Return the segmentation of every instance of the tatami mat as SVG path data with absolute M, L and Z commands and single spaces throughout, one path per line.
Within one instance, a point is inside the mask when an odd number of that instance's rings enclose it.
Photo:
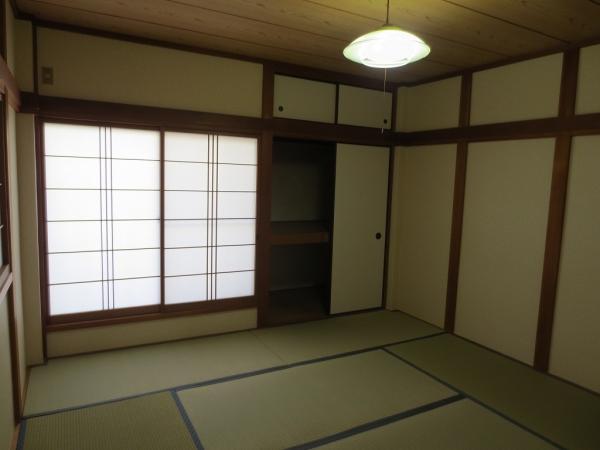
M 300 444 L 340 432 L 359 425 L 456 395 L 453 391 L 383 351 L 377 350 L 259 375 L 228 382 L 179 391 L 178 395 L 205 449 L 278 449 Z
M 390 350 L 401 357 L 479 400 L 516 421 L 568 449 L 577 450 L 600 449 L 600 397 L 549 376 L 540 373 L 524 365 L 451 335 L 440 335 L 429 339 L 391 346 Z
M 377 428 L 336 441 L 318 448 L 330 450 L 387 450 L 391 449 L 400 450 L 548 450 L 556 448 L 470 400 L 465 399 L 454 403 Z
M 282 361 L 270 351 L 248 331 L 232 334 L 182 341 L 50 360 L 47 365 L 33 368 L 31 372 L 25 410 L 25 415 L 29 415 L 125 397 L 242 373 L 281 365 Z
M 169 449 L 186 450 L 196 449 L 193 439 L 170 392 L 158 394 L 93 407 L 34 418 L 27 420 L 21 445 L 23 450 L 143 450 L 165 450 Z
M 263 343 L 287 363 L 293 363 L 363 349 L 389 344 L 405 340 L 417 338 L 441 332 L 438 328 L 400 312 L 379 311 L 368 313 L 343 316 L 327 320 L 323 320 L 287 326 L 262 329 L 252 331 Z

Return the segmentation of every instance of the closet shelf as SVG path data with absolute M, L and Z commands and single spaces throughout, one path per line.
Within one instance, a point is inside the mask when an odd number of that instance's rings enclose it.
M 271 245 L 290 245 L 313 244 L 325 243 L 329 242 L 329 227 L 326 222 L 308 221 L 287 222 L 271 222 Z

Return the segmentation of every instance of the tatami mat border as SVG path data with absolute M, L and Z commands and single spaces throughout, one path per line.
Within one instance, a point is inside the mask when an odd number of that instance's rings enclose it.
M 567 449 L 541 434 L 518 422 L 508 416 L 460 389 L 450 384 L 395 353 L 387 348 L 383 348 L 384 351 L 417 370 L 449 388 L 461 394 L 466 398 L 485 408 L 508 421 L 514 425 L 550 444 L 561 450 L 567 450 Z

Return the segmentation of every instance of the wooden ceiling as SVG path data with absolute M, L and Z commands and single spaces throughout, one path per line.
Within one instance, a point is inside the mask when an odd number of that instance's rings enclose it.
M 354 38 L 379 26 L 385 21 L 387 0 L 16 0 L 18 10 L 44 20 L 120 33 L 237 54 L 382 79 L 382 70 L 365 68 L 342 58 L 342 50 Z M 433 48 L 430 56 L 420 62 L 388 71 L 388 79 L 398 82 L 415 82 L 470 68 L 543 52 L 563 49 L 571 44 L 600 39 L 600 0 L 390 0 L 390 22 L 420 35 Z

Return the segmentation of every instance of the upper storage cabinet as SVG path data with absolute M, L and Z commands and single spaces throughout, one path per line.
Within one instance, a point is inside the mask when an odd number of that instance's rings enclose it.
M 562 54 L 554 54 L 543 57 L 507 65 L 479 72 L 473 73 L 472 90 L 471 124 L 474 125 L 556 117 L 558 113 L 562 66 Z
M 380 91 L 344 85 L 339 85 L 338 123 L 342 124 L 389 129 L 391 128 L 392 104 L 392 94 L 388 92 L 384 94 Z
M 275 117 L 328 123 L 335 123 L 336 86 L 334 84 L 278 75 L 274 76 L 274 110 L 273 112 Z
M 580 49 L 577 93 L 576 110 L 576 114 L 583 114 L 600 112 L 600 44 Z

